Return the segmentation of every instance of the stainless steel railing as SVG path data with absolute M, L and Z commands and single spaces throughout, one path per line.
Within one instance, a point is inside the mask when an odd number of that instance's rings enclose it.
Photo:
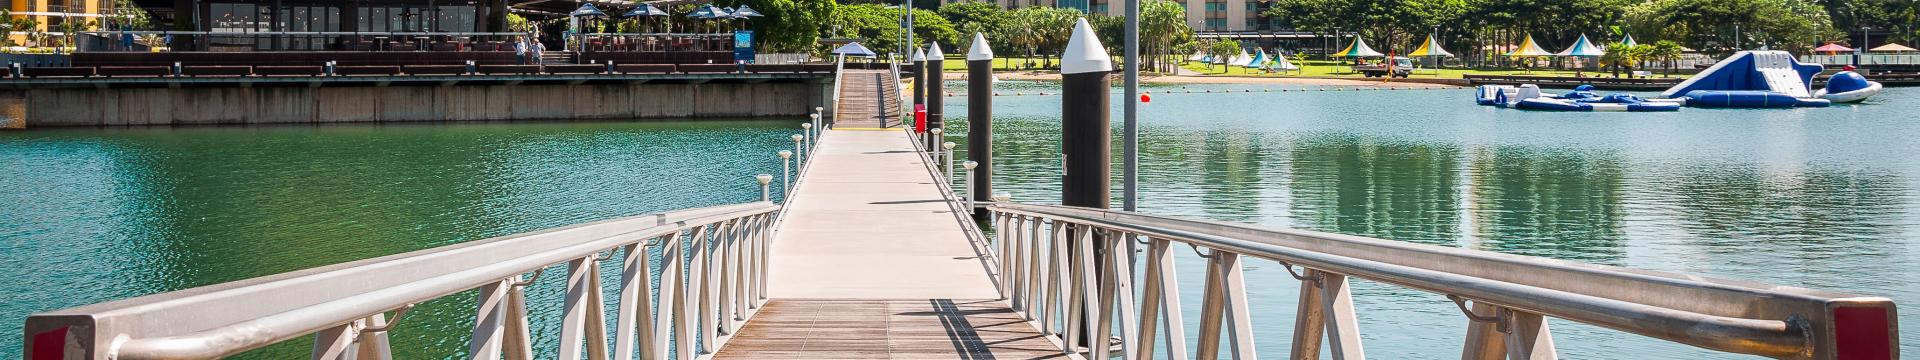
M 995 216 L 995 262 L 1002 293 L 1022 315 L 1067 345 L 1069 353 L 1082 343 L 1094 354 L 1108 353 L 1110 346 L 1124 359 L 1153 359 L 1157 338 L 1166 341 L 1165 359 L 1218 359 L 1224 327 L 1233 359 L 1257 359 L 1249 314 L 1273 309 L 1251 309 L 1241 263 L 1247 258 L 1276 261 L 1301 281 L 1290 359 L 1316 359 L 1325 345 L 1337 360 L 1365 358 L 1348 282 L 1359 279 L 1443 295 L 1463 311 L 1466 337 L 1462 359 L 1552 359 L 1556 357 L 1547 318 L 1578 322 L 1713 350 L 1786 359 L 1898 359 L 1895 305 L 1886 298 L 1615 267 L 1311 231 L 1271 229 L 1245 225 L 1084 208 L 1019 204 L 997 201 L 987 207 Z M 1198 340 L 1189 354 L 1173 259 L 1178 244 L 1188 245 L 1208 260 Z M 1136 244 L 1146 245 L 1144 271 L 1135 279 L 1133 255 Z M 1106 338 L 1117 329 L 1119 341 L 1112 346 Z M 1156 325 L 1166 325 L 1167 334 L 1156 334 Z M 1090 319 L 1086 328 L 1072 318 Z
M 781 207 L 767 201 L 642 215 L 507 236 L 233 282 L 35 314 L 26 319 L 26 359 L 214 359 L 316 333 L 312 359 L 391 359 L 387 338 L 391 331 L 405 331 L 405 315 L 413 304 L 478 289 L 476 319 L 468 349 L 472 359 L 532 359 L 524 289 L 551 266 L 566 263 L 566 293 L 558 359 L 668 359 L 670 347 L 675 359 L 690 359 L 717 351 L 766 301 L 767 258 L 772 221 Z M 621 260 L 616 308 L 617 329 L 611 338 L 605 332 L 601 260 Z M 653 282 L 648 262 L 649 249 L 657 249 L 665 260 L 657 299 L 646 288 Z

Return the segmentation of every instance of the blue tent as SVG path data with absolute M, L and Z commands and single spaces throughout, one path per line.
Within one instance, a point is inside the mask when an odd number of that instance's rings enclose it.
M 1592 44 L 1588 39 L 1586 35 L 1582 34 L 1574 45 L 1556 55 L 1565 56 L 1588 57 L 1597 57 L 1605 55 L 1605 50 Z
M 710 5 L 703 5 L 687 15 L 688 18 L 697 19 L 705 19 L 715 17 L 715 9 Z
M 745 4 L 741 4 L 737 9 L 732 12 L 733 16 L 741 18 L 756 17 L 765 16 Z

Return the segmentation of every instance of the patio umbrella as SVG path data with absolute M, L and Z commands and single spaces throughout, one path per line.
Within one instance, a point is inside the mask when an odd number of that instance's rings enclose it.
M 583 3 L 581 7 L 568 14 L 572 17 L 583 17 L 606 16 L 606 14 L 591 3 Z
M 1868 51 L 1873 52 L 1892 52 L 1896 53 L 1917 51 L 1916 49 L 1911 47 L 1906 46 L 1895 43 L 1890 43 L 1885 45 L 1873 48 Z
M 1356 37 L 1354 42 L 1350 44 L 1347 48 L 1335 54 L 1336 57 L 1374 57 L 1385 56 L 1371 48 L 1361 39 Z
M 1830 55 L 1836 55 L 1843 52 L 1853 52 L 1855 49 L 1839 45 L 1836 43 L 1828 43 L 1813 50 L 1816 52 L 1824 52 Z
M 743 4 L 731 13 L 736 17 L 745 18 L 765 16 L 745 4 Z
M 637 6 L 623 15 L 627 17 L 644 17 L 667 16 L 669 14 L 650 4 L 642 3 Z
M 835 54 L 844 55 L 850 57 L 875 57 L 876 55 L 873 51 L 862 45 L 856 42 L 851 42 L 834 49 L 830 54 Z

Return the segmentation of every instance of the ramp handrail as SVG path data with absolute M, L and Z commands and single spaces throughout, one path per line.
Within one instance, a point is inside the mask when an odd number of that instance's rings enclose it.
M 834 74 L 834 84 L 832 88 L 832 97 L 833 111 L 826 126 L 831 126 L 837 124 L 837 118 L 841 111 L 840 101 L 844 78 L 845 62 L 845 55 L 841 54 L 836 57 Z
M 313 359 L 391 359 L 386 336 L 397 324 L 405 332 L 404 315 L 416 303 L 478 289 L 476 320 L 468 351 L 471 359 L 532 359 L 524 287 L 550 267 L 566 262 L 566 294 L 558 354 L 564 359 L 585 358 L 607 359 L 608 351 L 599 260 L 622 260 L 617 306 L 618 330 L 611 340 L 616 359 L 628 359 L 638 350 L 647 359 L 666 359 L 671 346 L 680 360 L 713 353 L 765 303 L 769 223 L 780 207 L 767 201 L 648 214 L 524 233 L 202 287 L 35 314 L 27 318 L 25 359 L 215 359 L 316 333 Z M 657 247 L 662 259 L 686 259 L 663 264 L 658 299 L 650 297 L 649 249 Z
M 1153 359 L 1157 325 L 1166 324 L 1167 359 L 1187 359 L 1173 257 L 1175 244 L 1187 244 L 1208 259 L 1196 358 L 1218 358 L 1222 326 L 1228 329 L 1232 358 L 1256 359 L 1251 329 L 1246 285 L 1241 268 L 1242 256 L 1276 261 L 1301 281 L 1291 358 L 1316 358 L 1321 351 L 1323 332 L 1335 358 L 1364 358 L 1348 282 L 1349 277 L 1443 295 L 1468 317 L 1463 359 L 1550 359 L 1556 356 L 1546 318 L 1559 318 L 1713 350 L 1786 359 L 1898 359 L 1898 339 L 1894 304 L 1886 298 L 1633 269 L 1354 236 L 1085 208 L 996 202 L 986 207 L 994 216 L 996 259 L 1002 293 L 1016 309 L 1051 333 L 1057 313 L 1085 317 L 1094 328 L 1086 329 L 1069 320 L 1059 335 L 1070 348 L 1089 343 L 1095 355 L 1109 350 L 1105 336 L 1120 326 L 1120 353 L 1126 359 Z M 1133 252 L 1136 241 L 1147 245 L 1142 290 L 1134 291 Z

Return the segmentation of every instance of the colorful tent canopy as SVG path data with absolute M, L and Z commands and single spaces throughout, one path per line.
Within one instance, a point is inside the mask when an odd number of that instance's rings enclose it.
M 1538 46 L 1536 42 L 1532 38 L 1529 34 L 1520 46 L 1513 51 L 1505 55 L 1515 57 L 1538 56 L 1552 56 L 1556 54 L 1547 51 Z
M 1276 53 L 1273 59 L 1275 64 L 1272 68 L 1280 70 L 1299 70 L 1300 68 L 1296 65 L 1292 63 L 1285 57 L 1283 52 L 1276 52 Z
M 1813 50 L 1816 52 L 1837 53 L 1844 52 L 1853 52 L 1855 49 L 1833 43 L 1828 43 Z
M 1588 39 L 1586 35 L 1582 34 L 1574 44 L 1565 50 L 1556 55 L 1563 56 L 1590 57 L 1596 57 L 1605 55 L 1605 51 L 1602 49 L 1593 45 Z
M 1895 43 L 1890 43 L 1888 44 L 1870 49 L 1871 52 L 1907 52 L 1916 51 L 1916 49 L 1911 47 L 1906 46 Z
M 1426 42 L 1407 56 L 1412 57 L 1437 56 L 1451 57 L 1455 56 L 1442 48 L 1431 34 L 1426 38 Z
M 1335 54 L 1334 57 L 1379 57 L 1385 55 L 1370 48 L 1362 39 L 1355 37 L 1354 42 L 1350 44 L 1347 48 Z
M 1626 34 L 1623 38 L 1619 43 L 1620 45 L 1627 46 L 1634 46 L 1638 45 L 1631 36 L 1631 34 Z
M 1205 61 L 1210 57 L 1203 51 L 1197 51 L 1188 57 L 1188 60 L 1193 61 Z
M 1262 68 L 1269 59 L 1266 56 L 1264 50 L 1255 49 L 1256 51 L 1249 62 L 1245 66 L 1249 68 Z

